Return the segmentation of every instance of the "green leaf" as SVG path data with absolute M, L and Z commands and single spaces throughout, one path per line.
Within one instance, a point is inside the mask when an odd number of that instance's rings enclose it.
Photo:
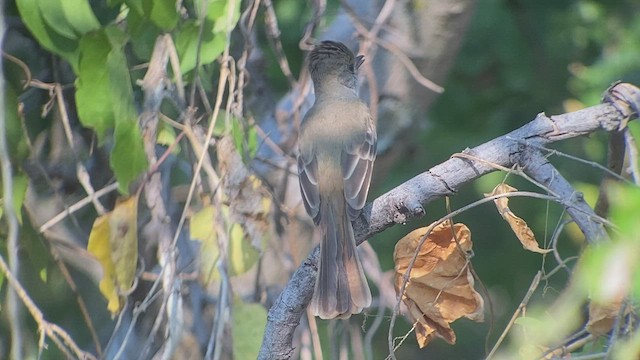
M 226 33 L 228 25 L 230 30 L 234 28 L 238 21 L 241 13 L 239 3 L 235 1 L 223 0 L 214 0 L 209 3 L 207 11 L 207 18 L 216 23 L 213 29 L 214 32 Z M 234 6 L 231 18 L 228 18 L 229 6 Z
M 18 174 L 13 176 L 13 206 L 18 220 L 21 225 L 23 221 L 22 214 L 22 209 L 23 203 L 25 198 L 28 185 L 28 180 L 27 176 L 22 174 Z
M 200 51 L 200 64 L 205 65 L 214 61 L 223 51 L 225 47 L 226 41 L 224 33 L 213 33 L 213 27 L 214 23 L 206 18 L 204 21 L 200 49 L 198 45 L 199 22 L 194 20 L 190 20 L 184 23 L 182 27 L 176 36 L 176 47 L 180 61 L 182 75 L 195 68 L 198 50 Z
M 100 24 L 87 0 L 60 0 L 60 4 L 62 8 L 64 15 L 74 32 L 79 35 L 82 35 L 100 28 Z M 41 1 L 47 2 L 50 0 L 42 0 Z
M 165 30 L 171 30 L 175 27 L 179 19 L 179 15 L 176 10 L 176 0 L 143 0 L 143 8 L 145 13 L 150 20 L 159 27 Z
M 200 52 L 200 64 L 204 65 L 212 63 L 224 50 L 227 42 L 226 36 L 227 30 L 232 30 L 236 25 L 240 16 L 240 6 L 236 1 L 220 0 L 214 0 L 209 2 L 206 16 L 202 19 L 197 21 L 193 20 L 187 21 L 178 33 L 176 37 L 176 46 L 180 60 L 182 74 L 186 74 L 189 71 L 195 68 L 198 48 Z M 198 40 L 199 28 L 202 23 L 202 30 L 201 39 Z M 229 10 L 229 6 L 235 6 L 230 17 L 228 16 Z M 201 41 L 199 48 L 197 44 Z
M 144 7 L 144 1 L 146 0 L 125 0 L 126 5 L 133 11 L 137 12 L 139 15 L 144 16 L 145 12 Z
M 107 5 L 110 7 L 114 7 L 119 6 L 125 3 L 125 1 L 123 0 L 107 0 Z
M 231 276 L 243 274 L 249 270 L 258 260 L 260 255 L 258 251 L 251 243 L 241 225 L 237 223 L 231 225 L 229 233 L 229 255 L 228 255 L 230 274 Z
M 14 174 L 12 184 L 12 194 L 13 208 L 19 223 L 22 224 L 22 208 L 25 197 L 28 184 L 28 179 L 25 175 L 21 174 Z M 4 208 L 0 205 L 0 219 L 4 214 Z M 5 197 L 3 193 L 2 199 L 3 201 Z
M 12 161 L 21 162 L 29 156 L 29 150 L 22 128 L 21 121 L 17 113 L 19 105 L 18 103 L 18 99 L 14 90 L 11 86 L 5 86 L 5 113 L 8 151 L 9 151 Z
M 42 46 L 48 50 L 60 56 L 69 62 L 76 73 L 78 69 L 78 60 L 79 52 L 77 51 L 78 45 L 78 41 L 74 38 L 70 38 L 60 35 L 59 31 L 55 31 L 45 20 L 40 10 L 39 3 L 37 0 L 17 0 L 16 4 L 20 13 L 21 18 L 27 27 Z
M 136 117 L 127 121 L 120 121 L 117 123 L 114 136 L 115 140 L 113 149 L 110 159 L 110 165 L 119 183 L 119 190 L 123 193 L 127 194 L 129 184 L 139 176 L 143 171 L 147 169 L 147 160 L 145 154 L 141 135 L 137 124 Z
M 170 146 L 176 143 L 173 148 L 172 153 L 177 154 L 180 152 L 180 145 L 176 141 L 177 137 L 174 128 L 165 122 L 159 122 L 158 127 L 156 143 L 161 145 Z
M 253 158 L 256 154 L 258 149 L 259 143 L 259 139 L 257 131 L 255 127 L 256 126 L 250 126 L 247 131 L 247 147 L 246 151 L 249 158 Z
M 243 150 L 244 134 L 244 129 L 238 118 L 233 118 L 231 121 L 231 134 L 236 150 L 241 154 L 243 153 L 242 148 Z
M 147 168 L 147 163 L 140 132 L 137 123 L 137 115 L 133 103 L 133 91 L 123 47 L 126 41 L 126 34 L 112 25 L 101 31 L 88 34 L 81 39 L 81 52 L 80 71 L 76 84 L 76 102 L 81 122 L 86 126 L 93 128 L 102 142 L 107 130 L 115 128 L 114 137 L 114 147 L 111 154 L 110 163 L 118 181 L 122 192 L 127 193 L 129 183 Z
M 142 13 L 131 8 L 127 16 L 127 24 L 129 33 L 131 37 L 131 42 L 134 53 L 140 59 L 147 61 L 150 59 L 157 36 L 160 34 L 161 30 L 146 17 Z
M 260 348 L 262 342 L 263 332 L 266 325 L 267 317 L 267 311 L 261 304 L 255 303 L 245 303 L 240 300 L 236 300 L 233 306 L 233 326 L 232 330 L 233 340 L 233 353 L 236 359 L 253 359 L 257 358 Z
M 78 37 L 70 23 L 66 17 L 65 14 L 62 3 L 67 0 L 38 0 L 37 3 L 45 23 L 49 25 L 56 33 L 66 38 L 76 40 Z
M 101 142 L 104 138 L 106 131 L 113 128 L 115 122 L 113 110 L 113 104 L 109 74 L 106 64 L 107 58 L 112 49 L 110 41 L 103 31 L 84 35 L 80 42 L 80 58 L 78 76 L 76 80 L 76 90 L 75 94 L 78 114 L 81 122 L 84 126 L 92 128 L 96 133 Z
M 43 267 L 39 272 L 39 276 L 43 283 L 47 283 L 48 275 L 48 271 L 46 267 Z

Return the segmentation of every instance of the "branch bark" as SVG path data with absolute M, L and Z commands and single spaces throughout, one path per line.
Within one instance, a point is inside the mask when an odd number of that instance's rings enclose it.
M 486 174 L 497 170 L 498 166 L 509 168 L 515 165 L 520 166 L 532 177 L 548 187 L 562 198 L 568 213 L 580 227 L 588 241 L 592 242 L 607 236 L 602 223 L 597 220 L 593 211 L 570 185 L 538 151 L 539 147 L 553 142 L 585 135 L 601 129 L 608 131 L 621 130 L 632 117 L 637 116 L 640 108 L 640 89 L 630 84 L 618 84 L 608 89 L 602 104 L 574 112 L 549 117 L 542 113 L 533 120 L 520 128 L 474 148 L 463 151 L 472 157 L 452 158 L 418 175 L 376 199 L 364 208 L 361 215 L 354 223 L 354 230 L 358 244 L 396 224 L 402 224 L 425 214 L 425 206 L 438 198 L 455 195 L 462 186 Z M 293 333 L 311 298 L 315 282 L 319 250 L 317 246 L 297 270 L 270 310 L 259 359 L 288 359 L 293 351 L 291 343 Z

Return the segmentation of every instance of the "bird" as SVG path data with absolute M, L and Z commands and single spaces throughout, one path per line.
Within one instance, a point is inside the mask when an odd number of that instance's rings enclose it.
M 324 319 L 347 318 L 360 312 L 371 304 L 371 293 L 358 255 L 352 222 L 357 218 L 365 204 L 370 185 L 373 166 L 376 156 L 377 136 L 374 122 L 367 104 L 359 98 L 357 73 L 364 60 L 364 55 L 355 56 L 342 42 L 323 41 L 311 50 L 308 57 L 308 65 L 315 92 L 315 102 L 300 123 L 297 160 L 299 180 L 304 207 L 321 233 L 320 258 L 314 293 L 310 306 L 314 315 Z

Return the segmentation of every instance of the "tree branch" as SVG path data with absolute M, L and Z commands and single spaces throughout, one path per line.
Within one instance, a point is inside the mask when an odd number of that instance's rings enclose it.
M 630 84 L 617 84 L 608 90 L 602 104 L 574 112 L 549 117 L 542 113 L 529 123 L 507 134 L 464 152 L 476 159 L 454 157 L 411 179 L 376 199 L 365 207 L 360 216 L 354 223 L 354 230 L 358 243 L 398 223 L 405 223 L 426 213 L 424 206 L 441 197 L 455 195 L 462 186 L 486 174 L 496 170 L 496 165 L 509 168 L 515 165 L 525 165 L 525 172 L 551 189 L 564 199 L 568 212 L 580 227 L 589 241 L 594 241 L 606 234 L 601 223 L 594 221 L 593 212 L 569 185 L 534 147 L 526 144 L 538 146 L 591 133 L 598 130 L 612 131 L 622 129 L 633 116 L 637 116 L 640 105 L 640 89 Z M 291 343 L 294 331 L 312 296 L 316 276 L 319 251 L 317 246 L 297 270 L 270 310 L 259 359 L 285 359 L 290 357 L 293 351 Z

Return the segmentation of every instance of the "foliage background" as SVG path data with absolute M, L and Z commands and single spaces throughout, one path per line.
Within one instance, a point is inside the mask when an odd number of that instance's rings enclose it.
M 446 91 L 424 116 L 424 122 L 402 141 L 409 144 L 407 156 L 374 180 L 370 200 L 467 147 L 473 147 L 522 125 L 534 118 L 538 112 L 562 113 L 598 103 L 600 95 L 615 79 L 640 85 L 640 3 L 631 0 L 605 1 L 584 0 L 570 1 L 481 0 L 477 2 L 475 14 L 454 67 L 445 84 Z M 483 325 L 463 320 L 453 325 L 458 335 L 458 344 L 451 346 L 436 340 L 425 351 L 419 351 L 410 337 L 398 351 L 398 358 L 414 358 L 419 355 L 434 358 L 477 359 L 484 355 L 485 341 L 492 344 L 506 324 L 537 270 L 545 266 L 541 256 L 524 251 L 496 212 L 485 205 L 458 218 L 472 229 L 475 246 L 474 266 L 491 297 L 493 313 Z M 22 226 L 20 244 L 23 267 L 22 282 L 48 319 L 66 328 L 77 342 L 88 346 L 91 341 L 64 280 L 49 253 L 47 244 L 28 223 Z M 296 0 L 279 0 L 274 5 L 282 33 L 281 40 L 295 77 L 301 72 L 303 55 L 297 45 L 305 25 L 312 15 L 306 3 Z M 557 206 L 530 199 L 513 199 L 513 210 L 530 223 L 539 240 L 548 239 L 562 215 Z M 25 62 L 34 74 L 58 61 L 34 44 L 31 35 L 24 29 L 6 35 L 4 50 Z M 391 254 L 396 241 L 415 227 L 424 226 L 445 213 L 443 202 L 429 206 L 426 219 L 402 226 L 396 226 L 370 239 L 385 270 L 393 269 Z M 601 173 L 593 167 L 555 156 L 552 161 L 566 177 L 594 204 Z M 606 157 L 606 135 L 601 133 L 588 138 L 568 140 L 557 145 L 556 149 L 603 164 Z M 95 323 L 109 324 L 111 320 L 95 284 L 82 273 L 73 273 Z M 258 25 L 258 46 L 265 51 L 267 76 L 277 93 L 270 95 L 277 99 L 288 90 L 288 83 L 281 73 L 263 27 Z M 475 182 L 452 200 L 455 209 L 481 197 L 505 177 L 504 173 L 494 173 Z M 576 228 L 570 228 L 560 237 L 560 253 L 574 253 L 583 247 L 583 239 Z M 27 129 L 34 136 L 51 125 L 52 115 L 42 119 L 37 106 L 29 106 L 33 113 L 26 113 Z M 551 303 L 565 286 L 566 275 L 560 275 L 545 285 L 545 292 L 535 297 L 543 303 Z M 5 75 L 14 94 L 20 93 L 18 69 L 5 60 Z M 118 14 L 99 0 L 91 4 L 101 21 L 114 18 Z M 8 129 L 15 144 L 15 158 L 25 158 L 27 150 L 20 142 L 19 129 Z M 8 327 L 4 315 L 0 327 L 0 355 L 8 351 Z M 4 5 L 8 23 L 19 22 L 20 16 L 13 1 L 6 1 Z M 386 354 L 386 333 L 383 326 L 373 353 Z M 46 93 L 35 90 L 26 100 L 40 105 L 46 101 Z M 328 2 L 326 22 L 330 22 L 339 4 L 336 0 Z M 153 41 L 151 37 L 147 43 L 134 44 L 133 52 L 149 52 Z M 508 182 L 522 190 L 531 189 L 530 184 L 511 177 Z M 92 221 L 91 214 L 81 221 L 81 226 L 88 234 Z M 320 323 L 321 340 L 327 342 L 328 323 Z M 110 327 L 101 325 L 99 336 L 109 338 Z M 59 357 L 52 345 L 43 358 Z M 7 285 L 0 280 L 0 295 L 5 298 Z M 35 324 L 25 315 L 25 320 L 35 335 Z M 144 73 L 132 69 L 131 78 L 140 78 Z M 408 331 L 411 325 L 404 323 L 397 333 Z M 637 137 L 640 132 L 637 124 L 630 124 Z M 98 168 L 107 167 L 108 161 L 92 165 Z M 72 79 L 48 79 L 70 84 Z M 34 347 L 37 340 L 34 334 L 29 340 Z M 3 256 L 6 246 L 0 246 Z M 215 65 L 207 70 L 215 72 Z

